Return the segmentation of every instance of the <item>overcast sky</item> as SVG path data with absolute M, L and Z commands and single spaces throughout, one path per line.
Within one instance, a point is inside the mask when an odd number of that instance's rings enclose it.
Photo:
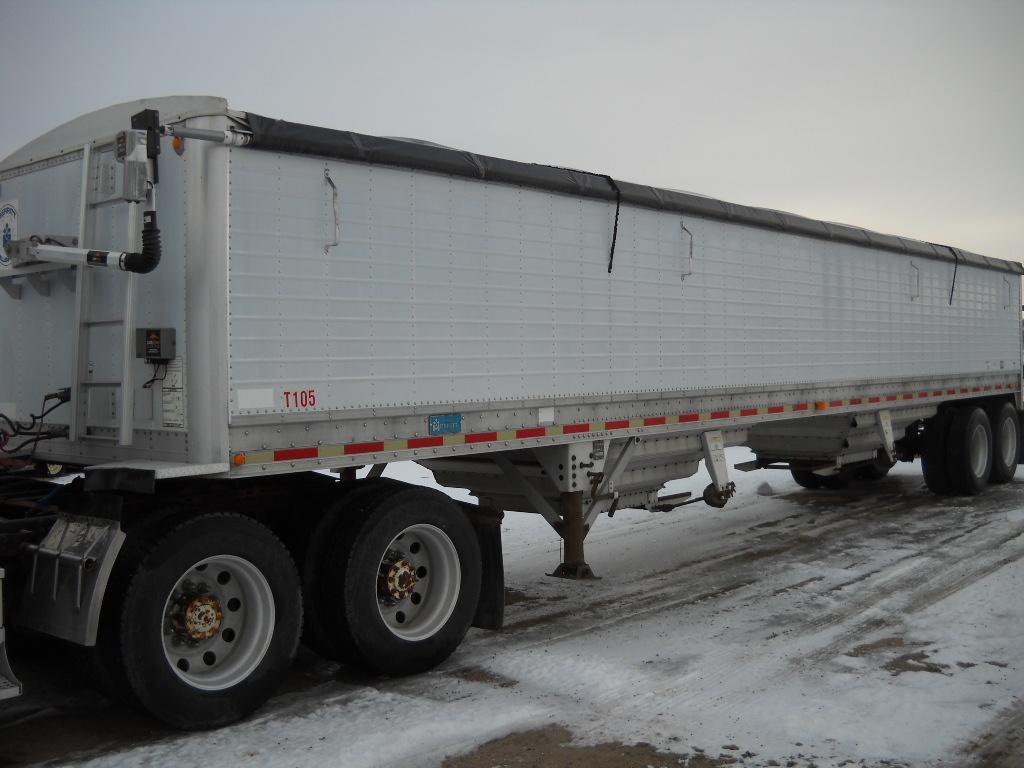
M 0 157 L 67 119 L 113 103 L 149 96 L 188 93 L 224 95 L 235 109 L 367 133 L 415 137 L 513 159 L 577 167 L 634 181 L 698 192 L 736 202 L 767 206 L 961 247 L 1006 259 L 1024 260 L 1024 1 L 758 2 L 399 2 L 347 3 L 170 1 L 94 2 L 3 1 L 0 55 L 4 80 Z

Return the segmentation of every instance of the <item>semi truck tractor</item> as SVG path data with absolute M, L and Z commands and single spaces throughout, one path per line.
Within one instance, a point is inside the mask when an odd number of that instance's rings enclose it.
M 214 728 L 258 709 L 283 681 L 301 640 L 328 657 L 384 675 L 416 674 L 446 661 L 472 626 L 500 629 L 505 608 L 500 523 L 505 510 L 539 514 L 565 543 L 555 576 L 591 579 L 585 538 L 602 517 L 626 508 L 666 512 L 696 501 L 718 510 L 735 494 L 731 473 L 773 468 L 820 492 L 883 477 L 896 461 L 920 460 L 931 493 L 975 495 L 1014 476 L 1020 450 L 1022 265 L 945 246 L 619 180 L 599 173 L 499 159 L 416 140 L 370 136 L 289 122 L 235 109 L 220 97 L 176 96 L 110 106 L 57 127 L 0 161 L 0 595 L 0 700 L 21 693 L 2 627 L 79 645 L 100 688 L 177 728 Z M 417 461 L 444 487 L 469 489 L 477 504 L 383 477 L 388 462 Z M 665 492 L 666 482 L 695 475 L 703 462 L 712 482 L 691 494 Z M 729 467 L 728 446 L 748 446 L 753 460 Z

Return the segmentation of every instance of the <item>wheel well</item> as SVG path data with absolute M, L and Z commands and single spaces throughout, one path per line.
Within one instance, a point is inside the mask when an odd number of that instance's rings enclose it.
M 388 478 L 342 480 L 319 473 L 308 472 L 281 476 L 240 480 L 198 479 L 158 482 L 154 496 L 123 494 L 122 526 L 131 539 L 134 531 L 174 524 L 189 517 L 213 511 L 230 512 L 250 517 L 268 527 L 284 544 L 300 569 L 304 566 L 309 539 L 317 523 L 339 496 L 343 484 L 352 483 L 417 486 Z M 482 589 L 474 626 L 487 629 L 500 629 L 503 621 L 504 601 L 504 579 L 501 543 L 501 513 L 460 500 L 457 505 L 473 524 L 483 560 Z
M 921 455 L 928 427 L 935 417 L 917 421 L 907 426 L 904 435 L 896 441 L 896 450 L 901 460 L 911 460 Z M 999 395 L 988 397 L 949 401 L 939 404 L 936 415 L 941 412 L 958 410 L 965 407 L 972 406 L 984 408 L 988 413 L 1008 402 L 1015 404 L 1013 395 Z

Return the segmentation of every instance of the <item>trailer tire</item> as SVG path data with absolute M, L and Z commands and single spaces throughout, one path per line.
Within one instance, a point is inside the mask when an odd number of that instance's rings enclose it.
M 993 442 L 991 425 L 984 409 L 971 403 L 957 409 L 950 425 L 947 442 L 947 460 L 953 491 L 965 495 L 975 495 L 984 490 L 988 483 L 992 467 Z
M 237 514 L 218 513 L 195 517 L 176 526 L 134 558 L 127 587 L 120 601 L 118 652 L 133 698 L 154 716 L 170 726 L 190 730 L 215 728 L 237 721 L 261 706 L 280 684 L 295 656 L 302 626 L 301 581 L 287 549 L 268 528 L 249 518 Z M 196 643 L 176 642 L 183 638 Z
M 339 648 L 326 627 L 320 586 L 325 574 L 333 565 L 330 558 L 332 541 L 340 534 L 338 528 L 354 518 L 362 519 L 367 501 L 370 501 L 384 489 L 400 485 L 395 481 L 384 477 L 343 483 L 338 497 L 333 501 L 312 530 L 305 548 L 301 571 L 304 608 L 303 641 L 312 649 L 325 657 L 339 659 L 343 658 L 347 649 Z
M 874 460 L 864 466 L 860 471 L 860 477 L 868 481 L 878 481 L 885 478 L 895 465 L 895 461 L 890 461 L 885 454 L 884 450 L 880 450 Z
M 1014 404 L 1008 401 L 993 404 L 986 409 L 990 421 L 993 441 L 991 474 L 989 480 L 992 484 L 1001 484 L 1009 482 L 1015 475 L 1019 458 L 1020 442 L 1020 419 Z
M 952 409 L 944 409 L 926 421 L 921 454 L 922 471 L 925 483 L 929 490 L 938 495 L 949 495 L 955 491 L 947 460 L 947 448 L 950 425 L 956 412 Z
M 791 468 L 791 474 L 794 481 L 803 488 L 814 490 L 822 488 L 822 478 L 809 470 L 797 469 Z
M 402 487 L 384 490 L 368 502 L 363 516 L 352 515 L 338 528 L 328 555 L 334 567 L 323 579 L 320 600 L 332 609 L 323 612 L 332 643 L 346 655 L 339 660 L 387 675 L 417 674 L 437 666 L 454 652 L 472 624 L 479 600 L 482 567 L 479 546 L 473 526 L 463 511 L 443 493 L 420 488 Z
M 821 477 L 822 486 L 829 490 L 844 490 L 849 486 L 853 478 L 853 472 L 844 470 L 831 475 Z

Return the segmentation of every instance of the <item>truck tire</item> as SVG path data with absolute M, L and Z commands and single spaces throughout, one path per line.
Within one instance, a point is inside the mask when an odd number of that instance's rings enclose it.
M 954 492 L 965 495 L 975 495 L 984 490 L 988 483 L 992 465 L 993 445 L 991 425 L 984 409 L 976 405 L 966 404 L 956 410 L 950 425 L 947 442 L 947 465 Z
M 129 582 L 140 562 L 159 539 L 181 522 L 184 511 L 178 508 L 165 508 L 152 513 L 129 528 L 125 542 L 116 560 L 105 590 L 95 646 L 84 649 L 87 675 L 99 690 L 111 700 L 133 708 L 141 706 L 130 686 L 123 663 L 120 647 L 120 631 L 123 599 Z
M 1013 403 L 1008 401 L 994 404 L 986 409 L 990 422 L 993 436 L 992 467 L 989 481 L 994 484 L 1002 484 L 1010 481 L 1016 473 L 1020 447 L 1020 422 L 1018 413 Z
M 803 488 L 814 490 L 822 488 L 822 478 L 809 470 L 795 469 L 790 468 L 791 474 L 795 482 Z
M 328 556 L 333 566 L 324 576 L 319 599 L 324 607 L 323 618 L 332 643 L 344 656 L 339 660 L 386 675 L 408 675 L 431 669 L 449 657 L 461 642 L 474 619 L 481 587 L 481 557 L 474 527 L 461 509 L 443 493 L 420 488 L 401 487 L 383 490 L 368 503 L 364 515 L 349 515 L 336 532 Z
M 338 527 L 353 517 L 364 518 L 366 502 L 386 489 L 401 485 L 396 481 L 386 478 L 379 478 L 343 483 L 338 496 L 324 513 L 313 529 L 306 545 L 301 568 L 304 611 L 303 641 L 316 652 L 329 658 L 343 659 L 347 649 L 339 648 L 325 627 L 324 612 L 320 587 L 324 574 L 330 570 L 333 564 L 330 558 L 331 544 L 339 534 Z
M 949 431 L 955 412 L 952 408 L 939 411 L 935 416 L 925 422 L 925 429 L 921 454 L 922 471 L 925 483 L 929 490 L 938 495 L 950 495 L 954 490 L 947 459 L 947 447 Z
M 287 672 L 296 653 L 302 622 L 300 578 L 288 551 L 270 530 L 245 516 L 224 513 L 203 515 L 183 521 L 125 563 L 129 573 L 124 593 L 113 603 L 118 609 L 117 654 L 134 700 L 158 719 L 174 727 L 191 730 L 213 728 L 235 722 L 261 706 L 277 688 Z

